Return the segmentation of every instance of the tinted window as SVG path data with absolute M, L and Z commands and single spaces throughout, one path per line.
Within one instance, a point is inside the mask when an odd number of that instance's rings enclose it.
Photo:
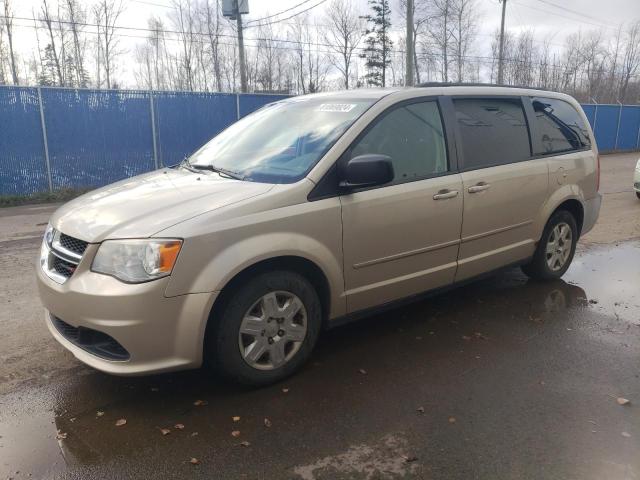
M 430 101 L 411 104 L 396 108 L 383 116 L 357 143 L 352 149 L 351 158 L 365 154 L 382 154 L 390 156 L 393 161 L 395 175 L 393 184 L 400 183 L 437 174 L 447 171 L 448 166 L 445 140 L 439 110 L 436 102 Z
M 545 98 L 532 98 L 535 115 L 538 139 L 542 147 L 542 151 L 537 153 L 555 153 L 571 151 L 589 147 L 591 143 L 588 130 L 583 120 L 574 107 L 565 101 Z
M 454 99 L 456 117 L 461 138 L 464 162 L 464 169 L 472 169 L 516 162 L 530 158 L 530 145 L 528 131 L 524 113 L 520 99 L 504 99 L 496 98 L 480 99 Z

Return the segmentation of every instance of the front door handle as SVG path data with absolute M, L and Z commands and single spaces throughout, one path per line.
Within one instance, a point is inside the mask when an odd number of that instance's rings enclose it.
M 490 184 L 489 184 L 485 182 L 481 182 L 477 184 L 468 188 L 468 192 L 471 193 L 476 193 L 484 191 L 490 188 Z
M 456 197 L 459 193 L 457 190 L 450 190 L 446 189 L 444 190 L 440 190 L 437 194 L 433 195 L 433 199 L 436 200 L 441 200 L 448 199 Z

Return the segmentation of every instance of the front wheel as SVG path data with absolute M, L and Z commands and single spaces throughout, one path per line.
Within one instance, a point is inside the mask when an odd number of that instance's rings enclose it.
M 565 210 L 559 210 L 553 214 L 546 225 L 531 262 L 522 267 L 523 272 L 531 278 L 541 280 L 550 280 L 559 278 L 566 272 L 569 267 L 574 255 L 578 237 L 577 225 L 575 219 L 571 213 Z
M 638 198 L 639 200 L 640 198 L 640 191 L 639 193 L 637 190 L 636 195 Z
M 309 357 L 314 347 L 320 331 L 322 314 L 321 304 L 317 292 L 308 280 L 295 272 L 278 271 L 259 274 L 238 288 L 220 312 L 220 317 L 209 320 L 217 323 L 213 325 L 205 353 L 211 365 L 225 376 L 244 384 L 259 386 L 276 382 L 294 373 Z

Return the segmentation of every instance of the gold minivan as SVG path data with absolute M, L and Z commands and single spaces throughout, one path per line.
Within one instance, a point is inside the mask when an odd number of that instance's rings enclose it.
M 594 226 L 600 209 L 598 154 L 588 122 L 579 104 L 568 95 L 538 90 L 489 86 L 440 85 L 405 89 L 359 90 L 294 97 L 268 105 L 232 125 L 178 165 L 121 181 L 76 198 L 55 212 L 46 231 L 37 268 L 38 283 L 47 325 L 53 336 L 83 362 L 108 373 L 130 375 L 194 368 L 206 363 L 234 380 L 258 386 L 289 376 L 309 358 L 322 328 L 422 294 L 451 286 L 507 266 L 520 265 L 528 276 L 543 280 L 561 277 L 572 262 L 577 240 Z

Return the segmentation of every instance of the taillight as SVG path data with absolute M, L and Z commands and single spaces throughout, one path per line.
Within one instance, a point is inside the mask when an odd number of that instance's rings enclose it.
M 599 193 L 600 181 L 600 156 L 598 153 L 597 158 L 597 162 L 596 185 L 596 189 Z

